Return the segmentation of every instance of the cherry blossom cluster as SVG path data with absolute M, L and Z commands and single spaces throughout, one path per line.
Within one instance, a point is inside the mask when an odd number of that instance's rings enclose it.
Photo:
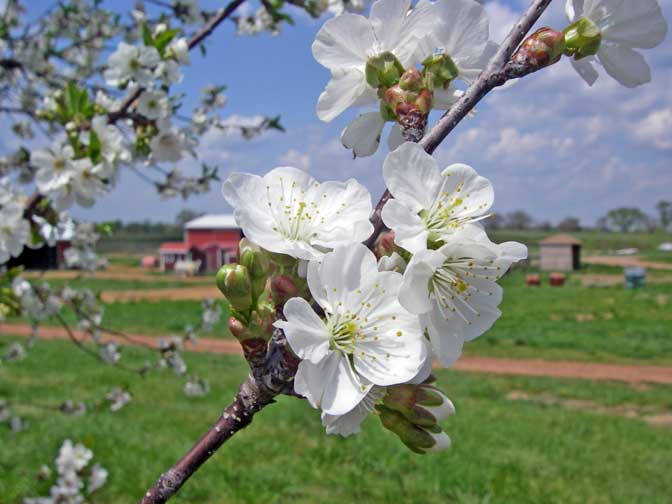
M 49 496 L 24 498 L 24 504 L 79 504 L 87 501 L 89 496 L 101 488 L 107 483 L 108 471 L 98 463 L 90 465 L 93 458 L 93 452 L 81 443 L 73 444 L 71 440 L 65 439 L 55 461 L 56 479 L 49 492 Z M 39 475 L 40 479 L 52 479 L 52 470 L 46 465 L 41 468 Z
M 222 190 L 247 238 L 240 250 L 241 264 L 225 266 L 218 275 L 218 285 L 234 308 L 232 332 L 243 341 L 255 334 L 271 335 L 273 327 L 281 329 L 300 362 L 293 389 L 322 411 L 322 421 L 328 432 L 346 436 L 358 432 L 364 418 L 375 411 L 385 427 L 395 432 L 413 451 L 431 451 L 449 446 L 449 439 L 437 423 L 454 412 L 453 404 L 431 384 L 432 356 L 448 367 L 459 357 L 463 344 L 483 334 L 497 320 L 503 292 L 496 282 L 513 263 L 526 258 L 526 248 L 518 243 L 493 244 L 477 222 L 486 217 L 495 196 L 490 182 L 465 165 L 452 165 L 441 171 L 432 157 L 416 144 L 406 142 L 386 157 L 383 172 L 386 184 L 394 197 L 383 208 L 383 219 L 393 234 L 383 237 L 375 254 L 362 244 L 374 230 L 369 218 L 372 210 L 370 193 L 356 180 L 319 182 L 303 171 L 289 167 L 276 168 L 263 177 L 240 173 L 230 175 Z M 283 318 L 273 321 L 275 310 L 282 308 Z

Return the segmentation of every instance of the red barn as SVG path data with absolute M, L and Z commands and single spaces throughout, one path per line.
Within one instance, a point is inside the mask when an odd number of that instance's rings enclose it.
M 162 244 L 159 251 L 160 257 L 160 271 L 173 270 L 176 262 L 180 260 L 193 261 L 201 261 L 201 272 L 208 271 L 215 271 L 223 264 L 234 262 L 237 257 L 238 242 L 243 236 L 242 231 L 237 225 L 232 215 L 211 215 L 203 216 L 185 223 L 184 242 L 167 242 Z

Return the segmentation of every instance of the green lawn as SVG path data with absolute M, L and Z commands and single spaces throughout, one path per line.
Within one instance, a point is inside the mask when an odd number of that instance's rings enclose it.
M 345 440 L 323 434 L 317 412 L 298 399 L 283 398 L 259 414 L 251 426 L 228 443 L 189 481 L 174 503 L 356 503 L 595 502 L 668 502 L 672 491 L 669 469 L 672 464 L 672 429 L 650 426 L 641 420 L 526 401 L 507 401 L 508 392 L 543 393 L 570 399 L 589 399 L 603 405 L 637 405 L 652 414 L 672 409 L 670 387 L 652 386 L 638 391 L 624 384 L 506 377 L 499 378 L 448 371 L 439 372 L 440 384 L 456 404 L 458 414 L 444 424 L 454 441 L 453 449 L 438 455 L 414 456 L 373 418 L 366 421 L 362 435 Z M 236 357 L 190 354 L 185 357 L 192 368 L 210 381 L 212 392 L 204 398 L 185 398 L 181 391 L 182 380 L 164 369 L 140 381 L 110 367 L 103 367 L 65 342 L 39 342 L 26 360 L 0 367 L 0 396 L 15 404 L 24 403 L 17 411 L 32 423 L 28 431 L 14 435 L 0 428 L 0 501 L 4 504 L 20 503 L 23 496 L 44 494 L 49 485 L 33 477 L 42 464 L 52 462 L 64 437 L 85 443 L 110 473 L 109 483 L 93 501 L 101 504 L 135 502 L 151 482 L 183 453 L 221 411 L 246 373 L 244 361 Z M 54 405 L 67 398 L 92 402 L 103 396 L 111 386 L 130 384 L 135 400 L 117 414 L 98 410 L 81 417 L 70 417 L 28 404 Z M 145 354 L 129 348 L 123 359 L 140 362 Z
M 672 284 L 651 284 L 640 290 L 626 290 L 622 286 L 604 287 L 584 287 L 570 277 L 568 284 L 561 288 L 550 287 L 545 278 L 542 287 L 529 287 L 525 285 L 523 273 L 515 272 L 502 279 L 504 300 L 501 306 L 502 316 L 491 330 L 467 346 L 468 353 L 512 357 L 561 359 L 565 358 L 594 361 L 623 361 L 638 359 L 661 363 L 672 363 Z

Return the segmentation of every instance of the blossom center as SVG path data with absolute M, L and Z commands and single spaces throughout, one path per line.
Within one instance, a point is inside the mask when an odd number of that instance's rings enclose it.
M 305 201 L 306 190 L 298 188 L 296 181 L 292 181 L 286 189 L 285 182 L 281 176 L 280 180 L 281 188 L 281 195 L 274 202 L 270 186 L 266 185 L 267 197 L 267 204 L 273 216 L 275 223 L 273 230 L 290 240 L 308 242 L 317 235 L 314 228 L 325 221 L 320 215 L 319 206 L 313 201 Z

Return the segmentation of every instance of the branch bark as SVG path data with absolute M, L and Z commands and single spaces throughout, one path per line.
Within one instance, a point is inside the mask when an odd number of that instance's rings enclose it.
M 539 18 L 553 0 L 534 0 L 525 11 L 504 40 L 487 67 L 476 80 L 469 87 L 461 98 L 449 109 L 423 138 L 419 143 L 428 154 L 432 154 L 439 145 L 448 135 L 468 114 L 484 96 L 496 87 L 501 86 L 509 80 L 522 77 L 539 69 L 527 67 L 511 61 L 511 57 Z M 384 228 L 381 216 L 383 206 L 392 196 L 387 189 L 379 200 L 371 217 L 371 221 L 374 227 L 374 232 L 364 244 L 372 250 L 377 239 Z
M 230 438 L 251 423 L 253 416 L 259 411 L 273 402 L 275 397 L 280 394 L 293 395 L 293 379 L 300 361 L 291 351 L 281 331 L 276 330 L 270 343 L 263 363 L 250 361 L 251 372 L 240 387 L 232 403 L 227 407 L 222 415 L 208 430 L 205 434 L 173 467 L 163 474 L 141 499 L 140 504 L 155 504 L 164 503 L 173 496 L 196 470 L 202 465 Z

